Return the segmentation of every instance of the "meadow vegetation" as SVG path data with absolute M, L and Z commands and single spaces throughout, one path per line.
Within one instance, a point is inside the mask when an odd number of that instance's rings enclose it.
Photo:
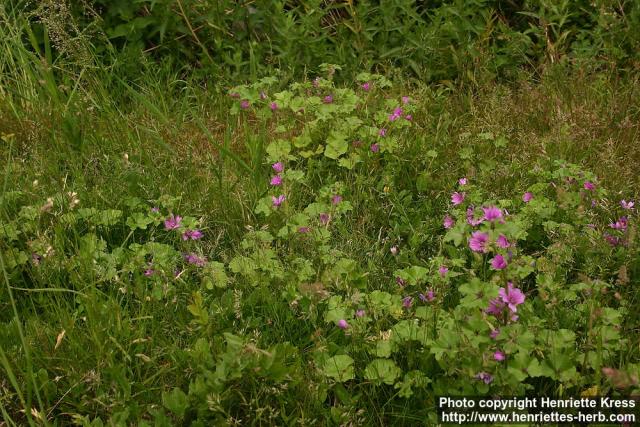
M 639 276 L 638 209 L 640 205 L 640 74 L 639 3 L 632 1 L 294 1 L 85 1 L 28 3 L 15 0 L 0 4 L 0 161 L 3 166 L 0 217 L 0 426 L 36 425 L 436 425 L 436 396 L 628 396 L 640 393 Z

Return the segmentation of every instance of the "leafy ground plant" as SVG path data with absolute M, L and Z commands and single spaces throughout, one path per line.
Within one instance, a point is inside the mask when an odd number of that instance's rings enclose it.
M 63 187 L 16 181 L 11 171 L 24 167 L 12 150 L 17 136 L 5 134 L 7 168 L 1 202 L 0 251 L 3 275 L 0 344 L 2 412 L 8 424 L 94 425 L 343 424 L 373 425 L 436 423 L 435 395 L 632 395 L 640 391 L 635 281 L 639 274 L 636 196 L 630 189 L 608 190 L 606 178 L 558 156 L 510 160 L 513 135 L 493 128 L 459 128 L 446 110 L 451 99 L 445 89 L 410 91 L 380 75 L 361 72 L 348 86 L 334 83 L 339 66 L 325 64 L 314 78 L 284 86 L 272 77 L 232 88 L 226 96 L 224 117 L 243 138 L 242 146 L 227 131 L 220 140 L 206 122 L 196 117 L 191 123 L 204 139 L 218 143 L 215 165 L 226 172 L 211 175 L 209 191 L 180 191 L 180 184 L 159 184 L 152 192 L 132 185 L 125 193 L 112 189 L 110 198 L 77 177 Z M 116 174 L 155 173 L 160 177 L 181 169 L 172 152 L 147 163 L 142 155 L 117 157 L 105 150 L 106 169 L 96 159 L 96 180 Z M 201 178 L 184 171 L 183 183 L 199 183 Z M 75 175 L 71 161 L 65 173 Z

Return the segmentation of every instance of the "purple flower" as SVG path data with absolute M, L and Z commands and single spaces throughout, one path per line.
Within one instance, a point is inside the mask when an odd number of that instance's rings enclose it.
M 198 255 L 194 253 L 189 253 L 191 254 L 187 254 L 184 256 L 187 263 L 194 265 L 198 267 L 202 267 L 206 264 L 206 259 L 198 256 Z
M 469 241 L 469 246 L 472 251 L 477 252 L 486 253 L 488 249 L 488 241 L 489 237 L 488 234 L 478 231 L 474 231 Z
M 494 329 L 489 333 L 490 338 L 495 340 L 500 333 L 500 329 Z
M 279 195 L 278 197 L 274 196 L 272 196 L 272 203 L 273 207 L 278 207 L 283 203 L 286 198 L 284 195 Z
M 410 102 L 410 98 L 407 96 L 403 96 L 402 99 L 402 103 L 404 104 L 408 104 Z
M 454 206 L 455 205 L 456 206 L 462 204 L 465 198 L 466 194 L 467 193 L 461 192 L 463 193 L 458 192 L 454 192 L 451 196 L 451 200 Z
M 309 227 L 305 226 L 302 226 L 298 228 L 298 232 L 304 234 L 308 233 L 310 231 Z
M 157 207 L 152 207 L 151 210 L 152 213 L 159 213 L 159 208 Z
M 370 150 L 375 153 L 378 153 L 380 149 L 379 144 L 375 143 L 374 143 L 370 146 Z
M 443 225 L 445 229 L 449 229 L 452 228 L 455 223 L 453 219 L 453 218 L 448 215 L 444 216 Z
M 165 229 L 168 230 L 176 229 L 180 227 L 181 223 L 182 217 L 178 216 L 171 215 L 171 216 L 167 218 L 164 222 Z
M 622 240 L 618 237 L 613 236 L 607 233 L 605 233 L 604 236 L 605 239 L 610 245 L 615 247 L 616 246 L 620 245 L 621 241 Z
M 507 263 L 503 256 L 499 254 L 498 253 L 491 261 L 491 265 L 494 270 L 501 270 L 506 268 L 507 267 Z
M 530 192 L 525 192 L 522 197 L 522 200 L 526 203 L 533 199 L 533 194 Z
M 632 210 L 634 206 L 634 202 L 632 201 L 626 202 L 628 201 L 622 200 L 620 203 L 623 209 Z
M 465 177 L 458 179 L 458 184 L 462 186 L 466 185 L 467 183 L 467 178 Z
M 509 242 L 505 236 L 501 234 L 496 240 L 496 243 L 498 247 L 502 248 L 506 248 L 510 247 L 510 243 Z
M 501 314 L 505 306 L 505 303 L 499 298 L 495 298 L 491 300 L 490 299 L 488 308 L 484 311 L 488 314 L 490 314 L 497 317 Z
M 409 296 L 407 296 L 402 300 L 402 304 L 404 308 L 409 308 L 411 307 L 413 302 L 413 298 Z
M 493 380 L 493 378 L 491 374 L 484 372 L 480 372 L 474 377 L 477 379 L 481 380 L 486 384 L 490 384 Z
M 438 270 L 441 277 L 445 277 L 449 270 L 446 266 L 443 265 L 439 267 L 439 270 Z
M 153 275 L 154 274 L 154 270 L 150 268 L 149 268 L 144 271 L 144 275 L 148 277 Z
M 426 295 L 421 293 L 419 294 L 419 298 L 424 302 L 431 302 L 435 299 L 435 295 L 434 291 L 430 289 L 426 293 Z
M 182 235 L 182 240 L 197 240 L 203 237 L 203 233 L 199 230 L 197 229 L 193 229 L 195 230 L 186 230 Z
M 384 128 L 380 128 L 382 129 L 379 129 L 378 135 L 382 137 L 386 136 L 386 129 Z
M 406 284 L 405 280 L 398 276 L 396 276 L 395 280 L 398 285 L 400 286 L 404 286 Z
M 507 288 L 500 288 L 499 295 L 502 300 L 509 308 L 513 313 L 517 313 L 517 305 L 523 304 L 525 300 L 525 296 L 520 289 L 513 287 L 513 282 L 508 282 Z
M 329 104 L 333 102 L 333 97 L 332 95 L 328 95 L 324 97 L 323 101 L 325 104 Z
M 474 216 L 475 214 L 475 209 L 471 206 L 467 208 L 467 210 L 466 215 L 468 224 L 475 227 L 476 226 L 480 224 L 484 221 L 483 217 L 477 219 L 476 220 Z
M 502 211 L 498 208 L 494 206 L 490 206 L 492 207 L 484 207 L 482 208 L 484 213 L 484 219 L 492 222 L 498 219 L 502 218 Z
M 320 213 L 319 215 L 319 219 L 322 224 L 325 225 L 329 223 L 330 218 L 329 214 L 325 213 Z
M 272 163 L 272 168 L 276 173 L 280 173 L 283 172 L 284 168 L 284 166 L 282 162 L 278 162 L 273 164 Z
M 505 353 L 499 350 L 493 353 L 493 358 L 497 361 L 504 361 L 506 358 Z
M 272 111 L 276 111 L 278 108 L 278 106 L 276 102 L 271 102 L 270 104 L 270 108 Z
M 624 217 L 621 217 L 614 223 L 609 224 L 610 227 L 614 229 L 621 230 L 626 230 L 628 226 L 628 221 L 627 217 L 623 216 Z
M 398 107 L 397 107 L 391 115 L 389 115 L 389 121 L 394 121 L 398 119 L 402 116 L 403 112 L 402 108 Z
M 240 104 L 240 107 L 243 109 L 248 109 L 250 106 L 250 104 L 248 100 L 242 100 Z
M 412 121 L 412 117 L 413 118 L 411 114 L 407 114 L 405 117 L 405 120 L 410 121 Z
M 361 318 L 365 316 L 365 310 L 361 309 L 360 309 L 358 310 L 357 310 L 355 314 L 357 316 L 355 317 Z
M 332 198 L 332 203 L 335 205 L 339 204 L 342 200 L 342 196 L 340 195 L 334 195 Z
M 280 175 L 276 175 L 272 177 L 270 181 L 270 185 L 275 186 L 280 186 L 282 183 L 282 178 Z
M 370 83 L 368 82 L 366 82 L 361 85 L 361 86 L 364 91 L 369 91 L 370 89 Z
M 592 182 L 588 181 L 585 181 L 583 185 L 584 189 L 589 190 L 595 190 L 595 186 Z
M 349 325 L 345 319 L 340 319 L 337 324 L 338 327 L 343 330 L 348 328 L 349 326 Z

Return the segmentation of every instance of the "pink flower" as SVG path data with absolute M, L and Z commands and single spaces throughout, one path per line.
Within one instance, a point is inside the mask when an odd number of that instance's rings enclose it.
M 467 183 L 467 178 L 465 177 L 458 179 L 458 184 L 462 186 L 466 185 Z
M 340 195 L 334 195 L 332 198 L 332 203 L 335 205 L 339 204 L 342 200 L 342 196 Z
M 462 204 L 465 198 L 466 194 L 467 193 L 461 192 L 463 193 L 455 192 L 451 195 L 451 200 L 454 206 L 455 205 L 456 206 Z
M 152 213 L 159 213 L 159 208 L 157 207 L 152 207 L 151 210 Z
M 500 288 L 499 292 L 499 296 L 502 300 L 509 308 L 513 313 L 517 313 L 517 305 L 523 304 L 525 300 L 525 296 L 520 289 L 513 287 L 513 282 L 508 282 L 507 288 Z
M 355 314 L 357 316 L 355 317 L 361 318 L 365 316 L 365 310 L 361 309 L 360 309 L 358 310 L 357 310 Z
M 411 307 L 413 302 L 413 298 L 409 296 L 407 296 L 402 300 L 402 304 L 404 308 L 409 308 Z
M 283 172 L 284 168 L 284 166 L 282 162 L 278 162 L 273 164 L 272 163 L 272 168 L 276 173 L 280 173 Z
M 271 102 L 270 104 L 270 108 L 272 111 L 276 111 L 278 108 L 278 106 L 276 102 Z
M 533 194 L 530 192 L 525 192 L 522 197 L 522 200 L 526 203 L 527 203 L 533 199 Z
M 410 121 L 412 121 L 412 117 L 413 118 L 411 114 L 407 114 L 405 117 L 405 120 Z
M 194 265 L 198 267 L 202 267 L 206 264 L 206 259 L 204 258 L 199 257 L 196 253 L 185 254 L 185 260 L 190 264 Z
M 498 253 L 491 261 L 491 265 L 494 270 L 501 270 L 506 268 L 507 267 L 507 263 L 503 256 L 499 254 Z
M 488 241 L 489 237 L 488 234 L 478 231 L 474 231 L 469 241 L 469 246 L 472 251 L 477 252 L 486 253 L 488 249 Z
M 282 178 L 280 175 L 276 175 L 271 178 L 270 185 L 275 186 L 280 186 L 282 183 Z
M 485 312 L 494 316 L 497 317 L 502 314 L 502 312 L 505 306 L 505 303 L 499 298 L 495 298 L 491 300 L 490 299 L 489 305 Z
M 609 224 L 610 227 L 617 230 L 626 230 L 628 226 L 628 221 L 627 217 L 623 216 L 624 217 L 621 217 L 614 223 Z
M 171 216 L 167 218 L 164 222 L 165 229 L 168 230 L 176 229 L 180 227 L 181 223 L 182 217 L 178 216 L 171 215 Z
M 382 129 L 379 129 L 378 135 L 382 137 L 386 136 L 386 129 L 384 128 L 380 128 Z
M 484 221 L 483 217 L 476 219 L 474 217 L 475 213 L 475 209 L 473 207 L 469 207 L 468 206 L 466 216 L 467 214 L 467 221 L 470 225 L 475 227 L 476 226 L 480 224 Z
M 393 113 L 390 115 L 389 116 L 389 121 L 394 121 L 398 119 L 402 116 L 403 112 L 402 108 L 398 107 L 399 108 L 395 108 Z
M 439 270 L 438 270 L 441 277 L 445 277 L 449 270 L 446 266 L 443 265 L 439 267 Z
M 370 89 L 370 82 L 366 82 L 361 85 L 361 86 L 364 91 L 369 91 Z
M 272 196 L 272 203 L 274 207 L 279 207 L 284 201 L 286 199 L 284 195 L 277 196 L 279 197 Z
M 493 380 L 493 378 L 491 374 L 484 372 L 480 372 L 474 377 L 477 379 L 481 380 L 486 384 L 490 384 Z
M 435 295 L 434 291 L 430 289 L 426 293 L 426 295 L 421 293 L 419 294 L 419 298 L 424 302 L 431 302 L 435 299 Z
M 634 202 L 632 201 L 626 202 L 628 201 L 622 200 L 620 203 L 623 209 L 632 210 L 634 206 Z
M 378 153 L 380 149 L 379 144 L 375 143 L 370 146 L 370 150 L 375 153 Z
M 402 103 L 404 104 L 408 104 L 410 102 L 410 98 L 407 96 L 403 96 L 402 99 Z
M 612 246 L 617 246 L 621 244 L 621 239 L 618 237 L 613 236 L 607 233 L 605 233 L 604 236 L 605 240 Z
M 500 329 L 493 329 L 490 333 L 490 338 L 495 340 L 500 333 Z
M 501 234 L 496 240 L 496 243 L 498 247 L 502 248 L 506 248 L 510 247 L 510 243 L 509 242 L 505 236 Z
M 592 182 L 588 181 L 585 181 L 583 185 L 584 189 L 589 190 L 595 190 L 595 186 Z
M 453 219 L 453 218 L 448 215 L 444 216 L 443 225 L 445 229 L 449 229 L 452 228 L 455 223 Z
M 499 351 L 494 352 L 493 356 L 496 361 L 504 361 L 506 358 L 505 353 L 501 351 L 497 350 Z
M 144 275 L 148 277 L 153 275 L 156 272 L 153 269 L 149 268 L 144 271 Z
M 250 104 L 248 100 L 242 100 L 240 104 L 240 107 L 243 109 L 248 109 L 250 106 Z
M 197 240 L 203 237 L 203 233 L 199 230 L 197 229 L 193 229 L 195 230 L 186 230 L 182 235 L 182 240 Z
M 348 328 L 349 326 L 349 325 L 346 320 L 342 319 L 340 319 L 337 324 L 338 327 L 343 330 Z
M 484 219 L 492 222 L 498 219 L 502 218 L 502 211 L 498 208 L 494 206 L 490 207 L 484 207 L 482 208 L 484 213 Z
M 306 234 L 307 233 L 310 231 L 309 227 L 305 226 L 302 226 L 298 228 L 298 233 Z
M 325 225 L 329 222 L 330 218 L 329 214 L 325 213 L 320 213 L 319 215 L 319 219 L 322 224 Z
M 324 97 L 323 101 L 325 104 L 329 104 L 333 102 L 333 97 L 332 95 L 328 95 Z

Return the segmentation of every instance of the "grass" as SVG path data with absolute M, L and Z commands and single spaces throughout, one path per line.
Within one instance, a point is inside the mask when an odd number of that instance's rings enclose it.
M 228 289 L 207 308 L 209 320 L 194 323 L 196 281 L 183 280 L 170 299 L 131 299 L 127 293 L 87 272 L 82 258 L 69 257 L 71 264 L 53 266 L 47 271 L 28 270 L 10 275 L 3 254 L 0 306 L 0 407 L 4 419 L 0 426 L 89 424 L 98 416 L 116 426 L 143 419 L 171 423 L 166 415 L 157 415 L 166 393 L 174 387 L 186 388 L 197 372 L 198 339 L 208 339 L 216 356 L 229 350 L 221 333 L 231 331 L 263 349 L 287 340 L 304 355 L 296 367 L 302 380 L 288 388 L 274 383 L 267 387 L 254 377 L 211 396 L 207 407 L 229 423 L 251 420 L 252 424 L 315 424 L 349 420 L 355 424 L 412 424 L 425 421 L 415 402 L 395 400 L 395 390 L 358 386 L 333 392 L 327 404 L 317 403 L 325 391 L 309 372 L 314 353 L 341 340 L 337 333 L 325 337 L 320 326 L 290 307 L 277 291 L 265 287 Z M 36 204 L 57 193 L 77 192 L 81 206 L 124 210 L 128 199 L 154 200 L 165 194 L 180 196 L 175 209 L 201 218 L 206 237 L 202 245 L 209 257 L 227 263 L 238 253 L 247 227 L 262 227 L 253 210 L 266 191 L 265 147 L 274 137 L 274 130 L 254 121 L 229 117 L 230 100 L 219 87 L 179 79 L 167 71 L 147 65 L 136 84 L 106 77 L 109 72 L 91 67 L 70 70 L 51 61 L 50 49 L 35 54 L 22 46 L 23 35 L 0 25 L 0 132 L 5 135 L 0 154 L 5 170 L 1 206 L 3 222 L 17 215 L 10 195 L 19 190 L 22 205 Z M 380 166 L 377 184 L 351 171 L 341 176 L 355 210 L 339 227 L 336 247 L 364 266 L 371 289 L 383 288 L 396 265 L 390 260 L 389 247 L 400 241 L 409 245 L 405 260 L 425 259 L 438 254 L 440 239 L 430 231 L 439 224 L 449 197 L 450 185 L 463 175 L 483 184 L 495 200 L 524 191 L 529 178 L 526 166 L 561 158 L 589 169 L 614 192 L 638 201 L 640 150 L 640 82 L 637 75 L 620 76 L 605 72 L 583 73 L 561 63 L 535 78 L 525 75 L 507 85 L 490 82 L 474 87 L 450 88 L 407 82 L 392 88 L 398 94 L 410 93 L 417 105 L 416 133 L 403 140 L 401 161 Z M 37 229 L 60 248 L 81 248 L 86 229 L 49 228 L 41 222 Z M 309 168 L 310 193 L 336 178 L 320 164 Z M 471 136 L 489 133 L 506 137 L 505 147 Z M 109 230 L 111 243 L 126 241 L 127 228 Z M 425 148 L 438 145 L 438 163 L 432 164 L 423 155 Z M 637 350 L 630 350 L 626 361 L 638 361 Z M 630 337 L 629 348 L 637 348 L 638 335 Z M 138 235 L 134 234 L 126 242 L 135 244 Z M 457 155 L 467 149 L 466 161 Z

